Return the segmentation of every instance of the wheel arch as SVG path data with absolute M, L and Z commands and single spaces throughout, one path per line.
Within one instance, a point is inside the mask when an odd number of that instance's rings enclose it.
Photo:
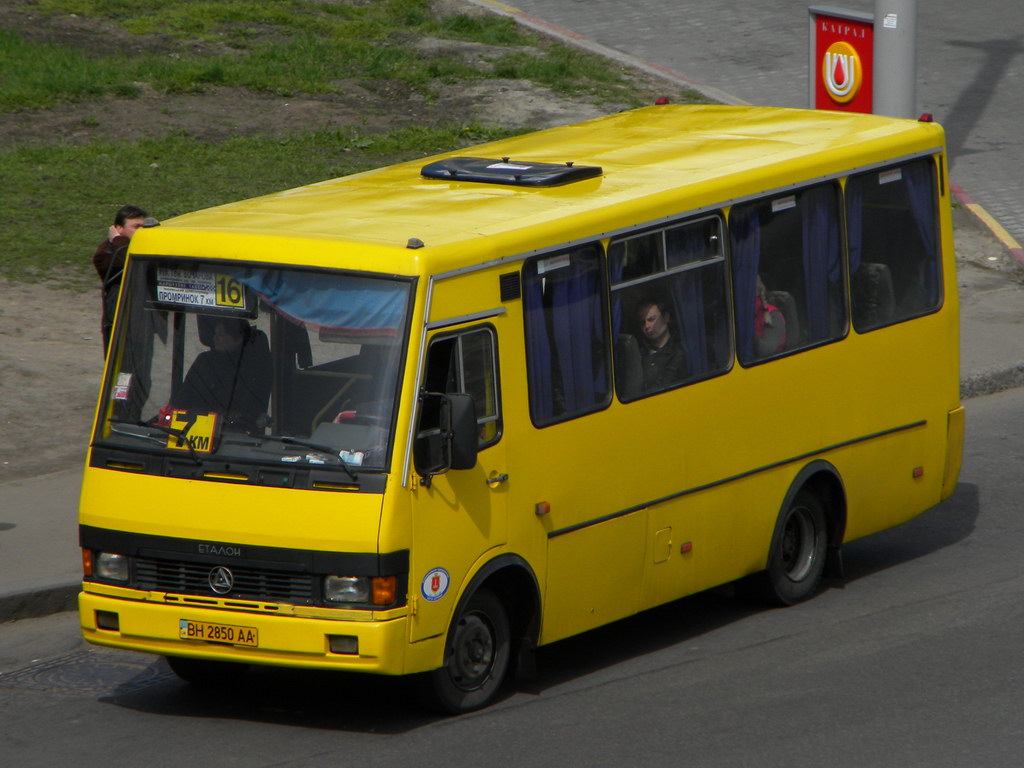
M 477 571 L 463 590 L 453 615 L 453 621 L 461 614 L 465 606 L 475 593 L 481 589 L 488 589 L 498 597 L 505 609 L 509 623 L 513 652 L 513 662 L 520 673 L 532 674 L 530 669 L 523 670 L 524 665 L 532 667 L 532 654 L 536 646 L 540 628 L 541 604 L 539 583 L 533 570 L 525 559 L 512 553 L 505 553 L 490 560 Z
M 779 508 L 769 552 L 777 545 L 783 530 L 784 513 L 793 502 L 798 493 L 805 489 L 811 490 L 820 500 L 825 508 L 826 522 L 828 530 L 828 570 L 838 576 L 841 571 L 840 548 L 844 539 L 847 521 L 847 505 L 845 487 L 838 469 L 831 463 L 821 458 L 807 464 L 795 476 Z

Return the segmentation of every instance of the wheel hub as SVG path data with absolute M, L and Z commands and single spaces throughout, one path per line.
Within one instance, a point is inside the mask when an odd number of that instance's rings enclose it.
M 810 571 L 813 564 L 816 540 L 816 532 L 813 520 L 808 510 L 802 507 L 793 509 L 786 522 L 783 534 L 781 553 L 783 567 L 788 577 L 793 581 L 802 581 Z
M 493 633 L 489 625 L 479 615 L 469 615 L 461 622 L 453 643 L 452 656 L 452 680 L 463 689 L 474 689 L 480 686 L 489 676 L 494 660 L 494 651 L 495 647 Z

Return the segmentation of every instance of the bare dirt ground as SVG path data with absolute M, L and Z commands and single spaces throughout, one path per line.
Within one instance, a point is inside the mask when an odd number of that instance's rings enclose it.
M 458 115 L 472 121 L 545 127 L 605 114 L 617 107 L 557 95 L 531 84 L 517 81 L 490 82 L 445 90 L 432 102 L 402 91 L 369 93 L 354 84 L 341 95 L 321 98 L 287 98 L 266 96 L 222 88 L 202 94 L 165 96 L 147 91 L 138 99 L 111 99 L 25 113 L 0 115 L 0 147 L 26 143 L 86 142 L 111 137 L 128 141 L 171 131 L 186 131 L 201 141 L 254 133 L 284 134 L 324 127 L 374 130 Z M 57 285 L 14 283 L 0 279 L 0 482 L 56 471 L 83 462 L 102 371 L 98 291 L 79 293 Z M 72 17 L 41 24 L 28 5 L 12 2 L 0 7 L 0 27 L 18 29 L 35 38 L 86 46 L 95 45 L 97 35 L 123 36 L 115 27 Z M 988 232 L 978 227 L 967 213 L 956 213 L 958 259 L 1018 275 L 1019 267 Z M 637 74 L 637 79 L 679 101 L 682 91 Z M 464 46 L 452 55 L 481 55 L 480 46 Z M 444 3 L 465 12 L 480 12 L 478 8 L 449 0 Z M 87 271 L 91 253 L 82 253 L 83 266 Z M 125 37 L 118 42 L 130 48 L 133 41 Z M 106 235 L 97 231 L 97 244 Z

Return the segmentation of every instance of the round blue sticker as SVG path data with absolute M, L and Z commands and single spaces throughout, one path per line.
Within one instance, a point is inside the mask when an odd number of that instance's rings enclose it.
M 448 572 L 442 568 L 434 568 L 425 575 L 421 583 L 421 593 L 426 600 L 432 602 L 439 600 L 444 597 L 448 589 L 450 582 L 450 578 Z

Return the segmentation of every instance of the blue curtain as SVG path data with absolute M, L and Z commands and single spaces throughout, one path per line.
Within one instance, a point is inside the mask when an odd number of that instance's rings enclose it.
M 690 375 L 699 375 L 708 367 L 707 333 L 703 290 L 701 277 L 704 273 L 702 269 L 696 268 L 673 277 L 670 281 L 673 305 L 674 331 L 685 350 Z M 674 229 L 667 233 L 667 257 L 669 266 L 693 263 L 701 260 L 704 254 L 704 243 L 703 228 L 696 226 Z
M 737 354 L 742 362 L 748 362 L 754 358 L 754 339 L 756 290 L 761 246 L 760 241 L 760 225 L 756 206 L 750 205 L 733 209 L 730 216 L 730 233 L 732 248 L 733 286 L 734 292 L 737 340 Z
M 903 177 L 906 182 L 909 200 L 916 228 L 921 240 L 925 256 L 923 277 L 928 299 L 929 305 L 937 304 L 938 300 L 937 248 L 933 169 L 929 159 L 911 163 L 903 167 Z
M 622 279 L 624 268 L 624 259 L 622 253 L 625 247 L 623 243 L 610 245 L 609 252 L 609 264 L 611 285 L 617 285 Z M 611 293 L 611 311 L 613 336 L 622 332 L 622 291 L 616 291 Z
M 535 272 L 538 261 L 532 262 L 525 272 L 524 307 L 526 318 L 528 373 L 531 406 L 536 422 L 546 422 L 565 414 L 575 414 L 597 406 L 607 399 L 609 386 L 606 356 L 607 344 L 602 296 L 601 266 L 598 252 L 592 248 L 572 253 L 570 264 L 539 275 Z
M 248 268 L 232 274 L 235 279 L 255 291 L 279 312 L 309 326 L 339 329 L 379 330 L 388 329 L 396 333 L 402 325 L 411 285 L 407 282 L 281 269 L 262 269 Z M 227 273 L 232 273 L 232 269 L 223 269 Z
M 845 187 L 848 254 L 851 276 L 858 271 L 861 262 L 863 245 L 862 227 L 863 223 L 863 177 L 849 179 Z
M 554 415 L 552 359 L 543 304 L 543 284 L 541 279 L 535 275 L 529 275 L 529 266 L 524 276 L 524 305 L 527 352 L 529 399 L 535 422 L 548 422 Z
M 839 218 L 833 186 L 820 186 L 805 191 L 800 197 L 800 209 L 802 221 L 804 278 L 805 282 L 805 315 L 808 342 L 830 337 L 829 323 L 831 287 L 838 286 L 842 274 L 838 224 Z

